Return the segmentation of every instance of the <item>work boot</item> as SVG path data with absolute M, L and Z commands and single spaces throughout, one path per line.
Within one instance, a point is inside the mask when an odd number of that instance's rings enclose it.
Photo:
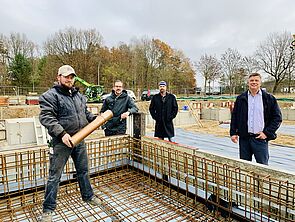
M 87 201 L 87 203 L 93 206 L 101 206 L 102 205 L 102 201 L 100 199 L 95 196 L 89 201 Z
M 44 212 L 42 215 L 42 217 L 40 221 L 41 222 L 51 222 L 52 220 L 52 216 L 53 212 L 51 211 L 47 211 L 49 212 Z

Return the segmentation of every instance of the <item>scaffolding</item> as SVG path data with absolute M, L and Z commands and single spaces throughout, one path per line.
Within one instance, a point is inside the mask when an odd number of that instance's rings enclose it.
M 283 180 L 273 175 L 254 171 L 220 162 L 213 158 L 205 158 L 199 155 L 196 149 L 150 139 L 144 139 L 138 140 L 128 136 L 120 136 L 87 141 L 90 174 L 95 193 L 103 201 L 101 207 L 93 207 L 82 201 L 77 183 L 74 165 L 71 159 L 66 165 L 60 186 L 57 203 L 57 208 L 53 216 L 53 221 L 295 221 L 295 182 L 290 180 L 295 175 L 290 175 L 289 179 Z M 16 151 L 7 151 L 0 153 L 0 221 L 37 221 L 42 212 L 42 205 L 49 164 L 47 147 L 35 147 Z

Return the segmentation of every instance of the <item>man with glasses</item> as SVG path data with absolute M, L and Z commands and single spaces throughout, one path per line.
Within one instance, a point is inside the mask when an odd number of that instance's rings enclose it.
M 118 135 L 122 135 L 126 133 L 126 120 L 128 116 L 133 114 L 134 113 L 138 112 L 138 109 L 134 102 L 134 101 L 129 95 L 128 97 L 127 91 L 123 89 L 123 85 L 122 81 L 118 80 L 116 80 L 113 86 L 113 89 L 111 95 L 105 99 L 102 107 L 100 113 L 102 113 L 106 111 L 106 110 L 110 110 L 113 112 L 113 116 L 103 127 L 106 136 Z

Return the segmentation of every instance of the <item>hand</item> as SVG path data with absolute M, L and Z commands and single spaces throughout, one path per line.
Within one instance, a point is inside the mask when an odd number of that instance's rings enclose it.
M 231 138 L 232 142 L 237 143 L 238 141 L 238 135 L 235 135 L 231 136 Z
M 267 137 L 262 131 L 257 133 L 260 135 L 256 137 L 256 139 L 260 139 L 265 140 Z
M 129 116 L 130 112 L 128 111 L 122 114 L 121 115 L 121 119 L 125 119 Z
M 71 136 L 67 133 L 62 137 L 62 142 L 69 147 L 72 148 Z

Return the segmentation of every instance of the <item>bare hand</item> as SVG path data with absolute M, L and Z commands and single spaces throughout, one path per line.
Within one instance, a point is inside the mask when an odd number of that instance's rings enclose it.
M 256 137 L 256 139 L 260 139 L 265 140 L 267 137 L 262 131 L 257 133 L 260 135 Z
M 66 133 L 62 138 L 62 142 L 69 147 L 72 148 L 71 136 L 70 135 Z
M 238 135 L 235 135 L 231 136 L 231 138 L 232 142 L 237 143 L 238 141 Z
M 126 112 L 122 114 L 121 115 L 121 119 L 125 119 L 129 116 L 130 112 L 126 111 L 128 112 Z

